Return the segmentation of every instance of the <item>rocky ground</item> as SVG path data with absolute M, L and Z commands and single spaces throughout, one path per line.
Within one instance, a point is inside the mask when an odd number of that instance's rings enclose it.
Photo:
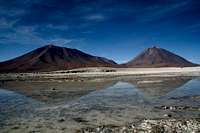
M 144 120 L 140 122 L 136 123 L 128 124 L 125 126 L 119 126 L 121 127 L 111 125 L 107 126 L 101 126 L 93 128 L 84 128 L 76 132 L 81 133 L 199 133 L 200 131 L 200 119 L 169 119 L 167 120 Z

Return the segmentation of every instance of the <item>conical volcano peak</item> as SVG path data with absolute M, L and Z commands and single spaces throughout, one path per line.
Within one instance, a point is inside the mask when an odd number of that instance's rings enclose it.
M 128 67 L 183 67 L 196 66 L 196 65 L 185 59 L 169 51 L 158 47 L 155 46 L 148 48 L 141 53 L 132 60 L 125 64 Z
M 159 47 L 155 45 L 149 48 L 153 49 L 159 49 Z
M 56 45 L 50 44 L 48 44 L 47 47 L 50 48 L 54 47 Z
M 142 53 L 141 51 L 141 55 L 143 53 L 151 53 L 156 52 L 160 50 L 161 50 L 161 48 L 153 45 L 154 46 L 146 48 Z
M 49 45 L 45 45 L 42 47 L 49 48 L 61 48 L 61 47 L 54 44 L 47 44 Z
M 53 44 L 46 44 L 48 45 L 44 45 L 41 47 L 37 49 L 42 49 L 45 50 L 43 49 L 47 50 L 58 47 L 59 46 L 57 46 Z
M 148 50 L 157 50 L 162 49 L 160 47 L 156 46 L 151 46 L 153 47 L 149 47 Z
M 45 45 L 42 47 L 40 48 L 44 48 L 50 50 L 63 50 L 64 49 L 68 51 L 75 50 L 79 51 L 79 50 L 74 48 L 70 48 L 66 47 L 53 44 L 47 44 L 49 45 Z
M 144 50 L 140 55 L 143 54 L 147 55 L 145 56 L 151 55 L 155 55 L 160 53 L 158 52 L 164 50 L 156 46 L 151 46 L 153 47 L 150 47 Z

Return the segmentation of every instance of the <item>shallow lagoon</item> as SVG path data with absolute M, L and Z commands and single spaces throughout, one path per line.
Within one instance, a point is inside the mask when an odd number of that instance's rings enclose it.
M 170 114 L 171 117 L 176 118 L 199 118 L 200 98 L 200 78 L 185 77 L 151 78 L 134 78 L 129 77 L 121 79 L 114 79 L 93 81 L 75 82 L 43 82 L 15 81 L 2 83 L 0 93 L 0 124 L 2 132 L 19 132 L 21 131 L 30 132 L 35 130 L 39 132 L 47 132 L 51 131 L 66 132 L 73 132 L 83 127 L 102 125 L 120 125 L 144 119 L 167 119 L 165 114 Z M 160 107 L 164 106 L 192 107 L 192 109 L 174 110 L 165 110 Z

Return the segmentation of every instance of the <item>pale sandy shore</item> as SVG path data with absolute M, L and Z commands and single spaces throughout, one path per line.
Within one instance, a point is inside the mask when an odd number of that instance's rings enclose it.
M 82 80 L 86 79 L 105 78 L 110 77 L 129 76 L 133 76 L 137 77 L 144 76 L 150 77 L 155 76 L 160 76 L 164 77 L 171 76 L 200 76 L 200 67 L 189 67 L 177 68 L 173 67 L 163 68 L 117 68 L 99 67 L 94 67 L 90 68 L 82 68 L 70 70 L 55 71 L 49 72 L 28 73 L 12 73 L 0 74 L 0 79 L 1 81 L 10 80 Z

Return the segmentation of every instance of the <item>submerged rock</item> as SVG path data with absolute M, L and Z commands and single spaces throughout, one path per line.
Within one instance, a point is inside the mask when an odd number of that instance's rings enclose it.
M 171 118 L 173 116 L 170 114 L 164 114 L 164 117 L 168 117 Z
M 65 118 L 62 118 L 58 119 L 58 122 L 64 122 L 65 120 Z

